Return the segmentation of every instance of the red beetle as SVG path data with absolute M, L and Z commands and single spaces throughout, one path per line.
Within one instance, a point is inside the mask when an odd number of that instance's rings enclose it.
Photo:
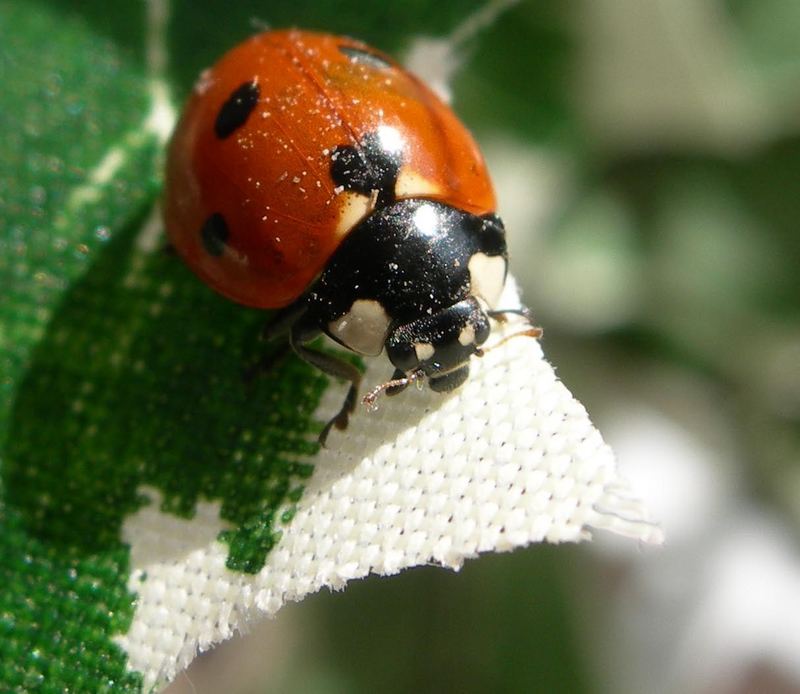
M 485 163 L 471 135 L 446 105 L 418 79 L 387 56 L 356 40 L 326 34 L 290 30 L 265 32 L 238 45 L 200 77 L 173 136 L 168 154 L 165 217 L 171 243 L 193 270 L 214 289 L 243 305 L 280 310 L 267 327 L 268 337 L 286 334 L 298 355 L 328 374 L 348 379 L 353 384 L 341 411 L 320 434 L 323 443 L 332 424 L 344 429 L 355 403 L 361 375 L 352 365 L 305 346 L 322 333 L 361 355 L 378 355 L 384 348 L 395 369 L 393 380 L 372 392 L 397 392 L 414 380 L 427 376 L 431 389 L 449 392 L 468 377 L 470 357 L 488 337 L 507 272 L 505 235 Z

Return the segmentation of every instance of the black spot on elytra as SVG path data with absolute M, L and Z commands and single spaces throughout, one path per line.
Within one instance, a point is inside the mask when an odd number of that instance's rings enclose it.
M 218 112 L 214 127 L 216 136 L 220 139 L 224 139 L 228 137 L 245 123 L 258 102 L 260 94 L 259 85 L 254 81 L 247 81 L 234 90 Z
M 359 145 L 341 145 L 336 147 L 331 156 L 331 176 L 335 184 L 349 190 L 369 195 L 374 191 L 378 192 L 377 207 L 391 204 L 395 199 L 394 191 L 402 159 L 401 152 L 385 150 L 377 134 L 367 134 Z
M 378 69 L 387 69 L 392 67 L 391 63 L 382 57 L 364 49 L 351 46 L 343 46 L 339 46 L 339 51 L 350 59 L 354 63 Z
M 207 218 L 201 229 L 201 236 L 204 247 L 210 255 L 218 257 L 223 254 L 229 237 L 229 230 L 224 218 L 220 213 L 214 213 Z

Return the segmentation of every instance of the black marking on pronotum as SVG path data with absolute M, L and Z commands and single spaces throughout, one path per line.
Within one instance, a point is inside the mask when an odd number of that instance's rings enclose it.
M 394 203 L 394 191 L 402 159 L 402 152 L 385 150 L 377 133 L 370 133 L 364 137 L 358 145 L 341 145 L 336 147 L 331 156 L 331 177 L 336 185 L 368 196 L 374 191 L 378 192 L 377 206 L 382 207 Z
M 469 297 L 471 289 L 469 262 L 475 254 L 506 257 L 505 241 L 486 235 L 482 229 L 484 219 L 445 204 L 421 199 L 407 199 L 375 210 L 346 235 L 306 298 L 307 318 L 317 325 L 327 326 L 347 313 L 355 300 L 364 299 L 378 301 L 396 326 L 403 325 L 453 306 Z
M 258 84 L 254 81 L 243 82 L 237 89 L 235 89 L 231 94 L 218 112 L 214 127 L 216 136 L 220 139 L 224 139 L 228 137 L 245 123 L 258 102 L 260 91 Z
M 490 255 L 499 255 L 505 252 L 506 245 L 504 224 L 499 216 L 494 213 L 489 213 L 481 217 L 482 223 L 481 232 L 483 244 L 486 252 Z
M 392 67 L 391 63 L 382 57 L 364 49 L 351 46 L 340 45 L 338 49 L 354 63 L 378 69 L 387 69 Z
M 218 257 L 223 254 L 229 237 L 229 230 L 226 222 L 223 216 L 219 213 L 214 213 L 205 220 L 200 232 L 203 244 L 205 249 L 210 255 Z

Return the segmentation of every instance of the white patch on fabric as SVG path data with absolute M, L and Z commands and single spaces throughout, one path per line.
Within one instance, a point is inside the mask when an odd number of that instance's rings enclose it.
M 538 542 L 574 542 L 590 539 L 592 529 L 603 528 L 643 543 L 661 544 L 664 535 L 620 477 L 613 454 L 578 403 L 545 360 L 538 340 L 522 337 L 509 340 L 471 363 L 471 378 L 459 389 L 446 395 L 413 388 L 397 397 L 383 399 L 375 412 L 357 407 L 346 432 L 332 431 L 326 448 L 304 460 L 315 466 L 291 523 L 282 526 L 283 535 L 257 574 L 236 573 L 226 568 L 228 547 L 216 539 L 221 524 L 215 506 L 198 504 L 195 518 L 183 522 L 159 511 L 158 502 L 126 519 L 121 536 L 130 545 L 134 566 L 127 588 L 137 596 L 131 626 L 113 640 L 126 653 L 128 669 L 142 674 L 144 692 L 160 687 L 188 665 L 196 653 L 230 637 L 260 615 L 273 615 L 289 600 L 298 600 L 325 587 L 337 588 L 371 573 L 390 575 L 408 567 L 434 563 L 455 569 L 482 552 L 507 551 Z M 348 384 L 331 384 L 314 416 L 324 422 L 339 410 Z M 380 383 L 388 376 L 385 359 L 369 361 L 364 384 Z M 492 341 L 504 339 L 526 323 L 512 316 L 494 330 Z M 520 305 L 513 281 L 508 281 L 503 306 Z
M 329 334 L 344 345 L 356 352 L 368 356 L 376 356 L 381 353 L 389 330 L 390 320 L 384 308 L 377 300 L 359 299 L 354 302 L 346 314 L 328 325 Z
M 474 254 L 469 261 L 468 266 L 472 294 L 483 299 L 490 308 L 496 308 L 505 283 L 507 261 L 501 256 L 489 256 L 480 252 Z

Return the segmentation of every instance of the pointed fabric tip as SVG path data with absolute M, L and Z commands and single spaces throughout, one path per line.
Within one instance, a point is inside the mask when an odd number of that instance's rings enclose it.
M 128 654 L 130 668 L 143 674 L 146 688 L 167 682 L 188 665 L 198 650 L 224 639 L 257 616 L 274 614 L 287 600 L 298 600 L 323 587 L 342 588 L 347 581 L 373 573 L 388 575 L 416 565 L 434 563 L 454 569 L 481 552 L 508 551 L 537 542 L 574 542 L 589 539 L 593 529 L 604 529 L 645 543 L 660 544 L 664 538 L 639 501 L 629 496 L 624 483 L 618 478 L 613 454 L 589 419 L 587 412 L 556 377 L 537 340 L 523 336 L 509 341 L 472 362 L 472 375 L 464 387 L 447 396 L 413 388 L 398 396 L 383 399 L 375 413 L 360 407 L 346 432 L 332 432 L 326 448 L 310 461 L 316 466 L 291 521 L 260 572 L 249 576 L 226 569 L 227 546 L 213 539 L 222 526 L 209 508 L 192 523 L 204 524 L 205 531 L 192 530 L 195 542 L 176 550 L 166 548 L 170 533 L 185 532 L 173 523 L 166 534 L 155 503 L 129 520 L 124 537 L 131 544 L 134 569 L 129 588 L 139 596 L 131 629 L 116 641 Z M 338 409 L 343 393 L 339 385 L 329 388 L 317 414 L 322 422 Z M 364 384 L 381 383 L 387 376 L 387 361 L 378 358 L 369 364 Z M 520 322 L 512 319 L 498 328 L 489 343 L 520 330 Z M 503 307 L 519 306 L 516 288 L 509 281 Z

